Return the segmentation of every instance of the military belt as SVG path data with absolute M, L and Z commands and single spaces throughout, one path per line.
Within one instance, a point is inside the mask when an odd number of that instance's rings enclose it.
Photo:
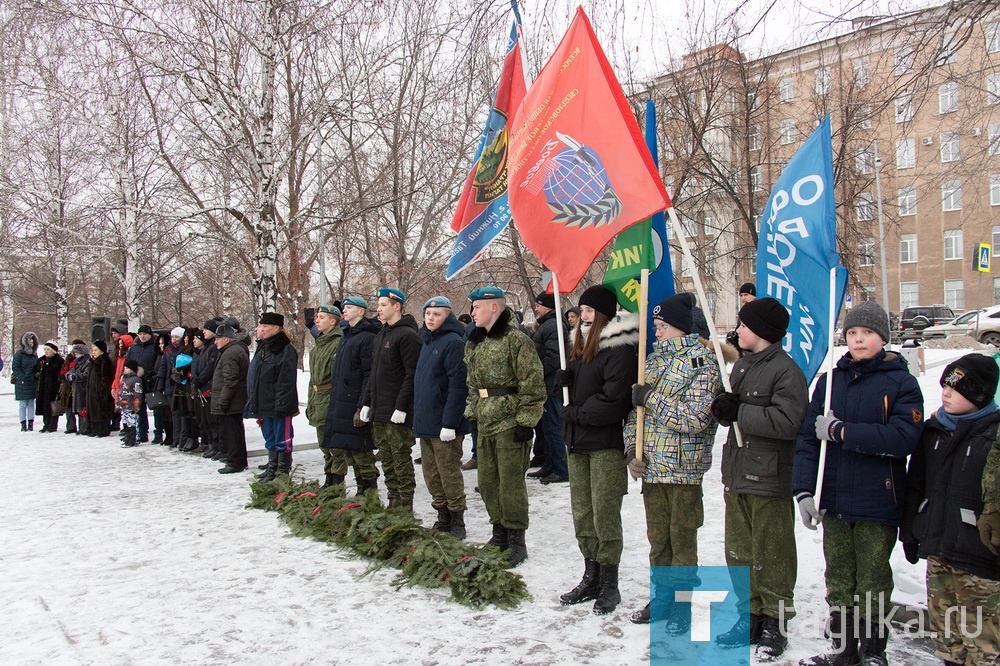
M 518 393 L 518 387 L 499 387 L 495 388 L 482 388 L 478 389 L 479 398 L 484 398 L 514 394 Z
M 320 385 L 311 385 L 313 392 L 316 392 L 324 390 L 328 390 L 332 389 L 332 383 L 328 384 Z

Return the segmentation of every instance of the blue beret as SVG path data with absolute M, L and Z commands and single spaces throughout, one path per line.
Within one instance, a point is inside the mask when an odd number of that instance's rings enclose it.
M 342 314 L 341 309 L 333 305 L 320 305 L 316 310 L 317 313 L 324 313 L 334 315 L 341 318 Z
M 423 308 L 425 311 L 428 307 L 453 308 L 448 298 L 441 296 L 434 296 L 424 303 Z
M 377 298 L 385 297 L 398 302 L 401 304 L 405 304 L 406 299 L 404 294 L 399 290 L 392 288 L 380 288 L 377 292 Z
M 505 297 L 504 291 L 495 286 L 487 286 L 485 287 L 481 287 L 471 292 L 468 297 L 469 301 L 473 302 L 477 300 L 504 299 Z
M 368 304 L 366 300 L 358 296 L 350 296 L 342 300 L 342 306 L 350 305 L 365 309 L 368 309 Z

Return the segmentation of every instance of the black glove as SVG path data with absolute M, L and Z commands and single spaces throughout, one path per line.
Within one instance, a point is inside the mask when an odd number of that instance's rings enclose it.
M 734 347 L 738 350 L 741 349 L 739 343 L 739 336 L 737 331 L 734 330 L 727 333 L 725 338 L 725 342 L 730 345 Z
M 564 405 L 561 409 L 561 417 L 564 423 L 578 423 L 578 407 L 574 405 Z
M 736 393 L 728 392 L 724 392 L 715 398 L 711 406 L 711 410 L 716 419 L 725 425 L 731 424 L 737 420 L 739 411 L 740 402 L 739 397 Z
M 520 442 L 529 442 L 533 439 L 534 433 L 534 429 L 530 427 L 521 425 L 515 426 L 514 437 L 515 441 Z
M 919 560 L 918 553 L 919 546 L 918 542 L 909 541 L 902 544 L 905 558 L 910 564 L 917 564 Z
M 305 326 L 307 330 L 312 329 L 315 324 L 315 308 L 305 308 L 304 313 L 304 320 Z
M 633 384 L 632 389 L 632 402 L 633 406 L 645 406 L 645 402 L 648 396 L 653 390 L 651 386 L 647 384 Z
M 573 373 L 569 370 L 560 369 L 556 371 L 555 380 L 556 385 L 560 387 L 568 387 L 572 385 L 573 381 Z

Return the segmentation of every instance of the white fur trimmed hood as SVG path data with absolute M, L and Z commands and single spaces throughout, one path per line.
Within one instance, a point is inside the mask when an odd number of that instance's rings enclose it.
M 609 321 L 608 325 L 601 331 L 599 349 L 608 349 L 621 346 L 638 345 L 639 339 L 639 318 L 637 314 L 624 312 Z M 571 343 L 575 343 L 581 329 L 577 327 L 573 331 Z

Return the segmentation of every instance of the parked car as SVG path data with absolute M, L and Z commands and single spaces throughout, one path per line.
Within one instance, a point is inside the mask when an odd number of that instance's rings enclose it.
M 1000 304 L 979 310 L 973 310 L 963 314 L 946 323 L 927 327 L 922 332 L 923 338 L 942 338 L 960 335 L 968 335 L 985 344 L 1000 346 Z
M 899 321 L 900 338 L 904 340 L 921 338 L 925 329 L 931 326 L 947 323 L 955 319 L 956 315 L 949 307 L 942 305 L 933 305 L 929 306 L 915 306 L 905 308 Z

